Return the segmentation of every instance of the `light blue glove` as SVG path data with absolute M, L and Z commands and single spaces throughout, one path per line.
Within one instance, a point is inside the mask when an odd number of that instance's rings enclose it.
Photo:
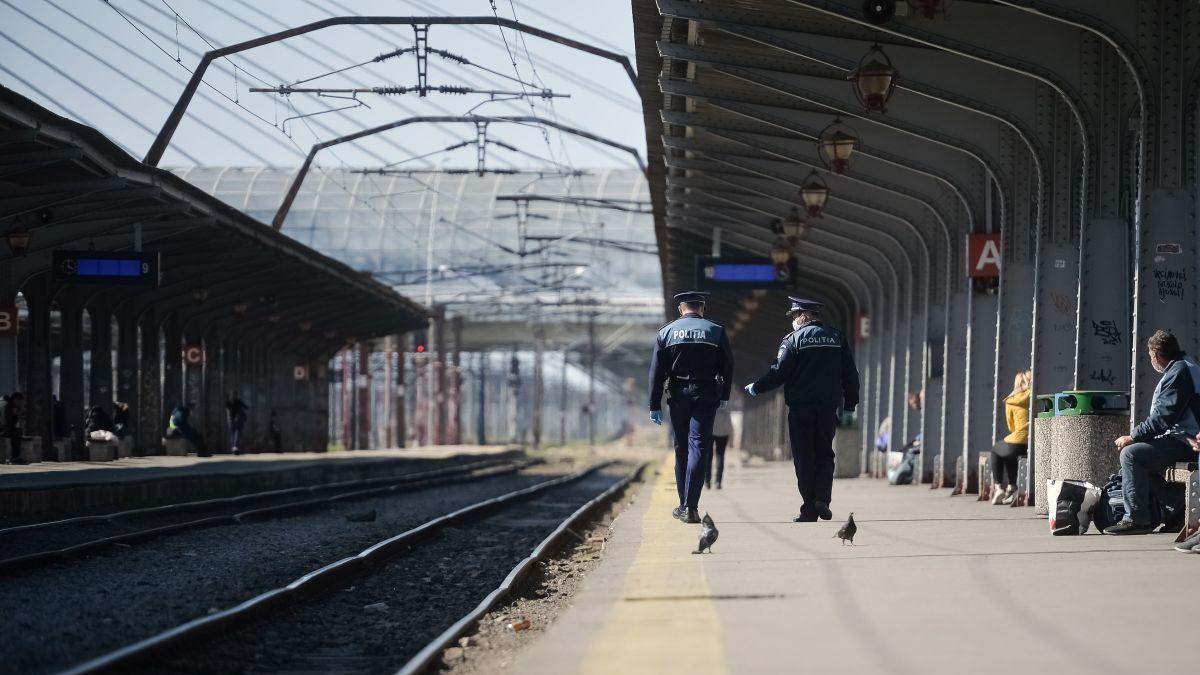
M 723 400 L 719 402 L 718 409 L 720 410 L 724 410 L 728 408 L 728 402 L 727 400 Z
M 748 395 L 752 397 L 756 396 L 757 394 L 754 388 L 754 383 L 749 384 L 744 388 Z
M 662 425 L 662 411 L 650 411 L 650 421 L 656 425 Z

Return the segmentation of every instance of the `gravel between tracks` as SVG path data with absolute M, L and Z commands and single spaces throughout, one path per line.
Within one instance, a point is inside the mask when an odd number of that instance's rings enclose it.
M 530 468 L 521 473 L 340 504 L 326 510 L 309 512 L 277 520 L 187 532 L 131 548 L 120 547 L 0 579 L 0 613 L 7 628 L 0 673 L 38 673 L 55 671 L 99 655 L 287 583 L 320 566 L 357 553 L 368 546 L 451 510 L 573 471 L 560 463 Z M 373 523 L 349 523 L 344 516 L 374 509 L 379 514 Z
M 150 666 L 150 672 L 197 673 L 338 672 L 393 673 L 433 638 L 475 606 L 568 515 L 628 473 L 630 465 L 618 464 L 596 472 L 578 481 L 554 489 L 483 520 L 454 527 L 346 587 L 333 590 L 281 614 L 267 618 L 170 661 Z

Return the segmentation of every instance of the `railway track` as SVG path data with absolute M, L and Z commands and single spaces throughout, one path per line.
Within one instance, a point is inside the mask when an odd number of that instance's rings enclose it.
M 247 672 L 393 673 L 402 668 L 407 673 L 421 672 L 476 619 L 518 587 L 535 563 L 553 552 L 573 526 L 635 479 L 641 469 L 608 462 L 462 507 L 372 545 L 359 553 L 312 571 L 283 586 L 265 592 L 229 608 L 193 620 L 71 668 L 66 673 L 157 671 L 188 673 Z
M 335 482 L 221 498 L 28 524 L 0 529 L 0 572 L 6 572 L 80 555 L 115 545 L 127 546 L 172 534 L 209 527 L 259 521 L 326 507 L 342 502 L 446 484 L 477 480 L 518 471 L 539 462 L 535 460 L 483 460 L 455 466 L 392 476 Z

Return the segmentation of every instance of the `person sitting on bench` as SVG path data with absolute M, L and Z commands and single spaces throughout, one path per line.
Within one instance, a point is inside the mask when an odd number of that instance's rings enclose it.
M 1183 352 L 1174 334 L 1160 330 L 1150 337 L 1147 344 L 1151 365 L 1163 375 L 1155 390 L 1149 416 L 1133 428 L 1132 434 L 1118 438 L 1114 442 L 1120 453 L 1120 459 L 1125 517 L 1122 521 L 1105 529 L 1105 535 L 1149 534 L 1159 525 L 1151 520 L 1148 503 L 1151 475 L 1158 475 L 1178 462 L 1193 461 L 1196 455 L 1188 441 L 1200 432 L 1200 424 L 1192 410 L 1193 399 L 1196 394 L 1196 383 L 1200 378 L 1200 366 Z

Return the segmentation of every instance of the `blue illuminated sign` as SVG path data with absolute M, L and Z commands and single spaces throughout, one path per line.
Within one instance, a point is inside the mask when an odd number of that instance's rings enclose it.
M 66 284 L 70 283 L 157 286 L 159 282 L 159 258 L 158 253 L 82 251 L 54 251 L 52 257 L 52 274 L 55 283 Z
M 780 288 L 788 286 L 794 276 L 796 262 L 778 265 L 768 258 L 735 258 L 700 256 L 696 260 L 696 287 L 702 289 L 712 289 L 728 287 L 755 288 Z

